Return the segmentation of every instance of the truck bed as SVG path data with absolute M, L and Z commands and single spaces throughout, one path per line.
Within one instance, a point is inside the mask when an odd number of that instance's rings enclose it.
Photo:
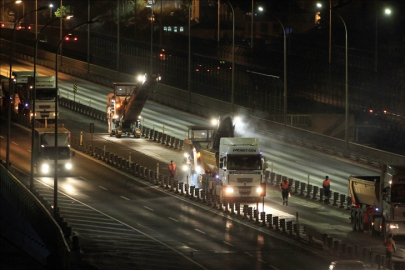
M 349 190 L 352 197 L 352 202 L 357 205 L 361 205 L 364 204 L 369 206 L 373 206 L 380 207 L 379 202 L 379 186 L 380 176 L 349 176 Z

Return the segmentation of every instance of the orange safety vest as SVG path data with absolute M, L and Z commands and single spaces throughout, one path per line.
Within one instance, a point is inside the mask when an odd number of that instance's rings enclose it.
M 325 180 L 324 179 L 323 184 L 325 187 L 329 187 L 330 185 L 330 180 Z
M 386 246 L 386 250 L 389 250 L 387 251 L 393 252 L 394 250 L 393 246 L 395 243 L 395 241 L 391 239 L 391 241 L 386 241 L 385 246 Z
M 176 173 L 176 166 L 177 165 L 173 164 L 174 165 L 170 164 L 169 167 L 170 174 L 173 175 Z
M 281 184 L 282 189 L 288 189 L 290 184 L 289 181 L 284 182 L 284 180 Z

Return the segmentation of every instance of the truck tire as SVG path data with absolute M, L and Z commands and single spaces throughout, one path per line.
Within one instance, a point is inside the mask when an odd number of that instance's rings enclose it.
M 360 211 L 358 214 L 357 212 L 356 219 L 356 226 L 357 226 L 356 228 L 358 232 L 363 232 L 364 230 L 364 216 Z
M 117 138 L 121 138 L 121 134 L 116 133 L 115 136 Z
M 351 212 L 351 216 L 352 230 L 355 231 L 356 231 L 356 216 L 357 216 L 355 211 L 352 210 Z

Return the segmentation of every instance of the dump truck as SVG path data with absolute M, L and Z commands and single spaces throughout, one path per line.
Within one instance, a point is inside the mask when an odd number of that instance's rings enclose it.
M 12 98 L 13 110 L 16 113 L 29 116 L 31 109 L 32 98 L 31 91 L 29 85 L 29 78 L 34 76 L 34 71 L 12 71 L 12 77 L 14 85 L 13 84 L 14 89 Z M 36 71 L 36 77 L 38 74 Z
M 382 165 L 380 176 L 350 176 L 348 180 L 349 186 L 349 191 L 352 200 L 350 217 L 353 230 L 361 232 L 365 230 L 369 231 L 370 235 L 375 235 L 379 234 L 385 237 L 390 233 L 394 235 L 405 235 L 405 166 L 400 166 Z
M 220 200 L 229 202 L 234 201 L 257 201 L 266 195 L 266 191 L 264 174 L 265 170 L 265 160 L 260 150 L 258 138 L 244 138 L 234 137 L 234 126 L 231 118 L 226 116 L 220 123 L 216 130 L 211 127 L 193 126 L 189 126 L 188 139 L 184 140 L 186 163 L 190 165 L 191 170 L 190 174 L 194 174 L 198 175 L 201 188 L 214 195 L 219 196 Z
M 73 168 L 71 151 L 70 150 L 70 131 L 62 127 L 58 127 L 58 140 L 57 147 L 55 147 L 55 128 L 35 128 L 34 147 L 34 165 L 39 176 L 53 176 L 54 174 L 56 150 L 57 150 L 57 167 L 58 175 L 64 175 L 66 176 L 71 174 Z
M 149 96 L 150 92 L 156 83 L 156 79 L 152 76 L 146 76 L 144 81 L 139 83 L 133 82 L 113 82 L 113 93 L 110 93 L 107 98 L 107 106 L 106 111 L 108 122 L 108 131 L 110 135 L 120 139 L 123 136 L 138 138 L 141 136 L 141 127 L 140 114 Z
M 35 79 L 36 83 L 35 84 L 35 92 L 36 90 L 35 97 L 35 116 L 36 120 L 42 122 L 49 121 L 51 122 L 55 120 L 56 111 L 56 107 L 55 105 L 57 93 L 55 76 L 36 76 Z M 31 91 L 33 90 L 34 82 L 34 77 L 28 77 L 28 84 Z M 30 96 L 33 98 L 33 95 Z M 32 114 L 32 107 L 31 112 Z

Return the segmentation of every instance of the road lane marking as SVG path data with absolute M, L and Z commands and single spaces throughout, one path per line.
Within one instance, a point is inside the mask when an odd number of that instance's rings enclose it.
M 107 190 L 105 187 L 99 186 L 99 188 L 106 190 Z
M 153 209 L 146 206 L 142 206 L 145 208 L 151 211 L 155 211 Z
M 301 161 L 294 161 L 299 164 L 305 165 L 305 163 Z
M 267 263 L 266 262 L 260 259 L 257 260 L 261 262 L 263 263 Z
M 197 231 L 203 234 L 207 234 L 205 232 L 198 229 L 194 229 Z
M 122 198 L 126 200 L 130 200 L 130 199 L 123 196 L 119 196 Z
M 244 252 L 245 254 L 251 257 L 253 257 L 253 255 L 247 252 Z
M 11 143 L 18 146 L 20 144 L 18 144 L 14 142 Z
M 180 222 L 179 221 L 171 217 L 167 217 L 170 219 L 176 222 Z
M 232 245 L 232 244 L 225 241 L 222 242 L 230 246 L 234 247 L 234 245 Z
M 87 179 L 81 176 L 79 176 L 79 178 L 85 181 L 89 181 Z

